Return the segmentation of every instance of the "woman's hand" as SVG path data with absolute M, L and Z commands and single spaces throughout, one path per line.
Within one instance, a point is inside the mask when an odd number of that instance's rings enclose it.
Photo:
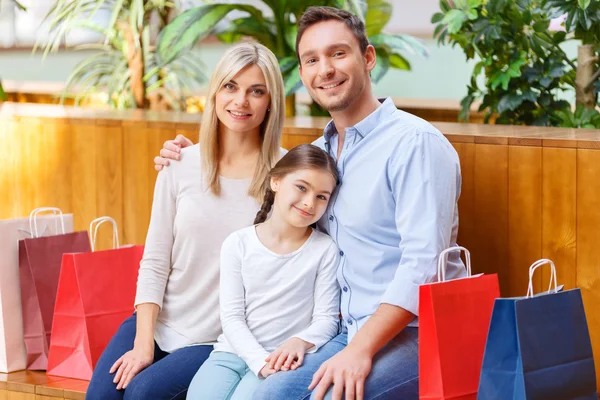
M 169 160 L 180 160 L 180 153 L 182 148 L 188 147 L 193 145 L 192 141 L 180 134 L 173 140 L 169 140 L 164 143 L 163 147 L 160 151 L 158 156 L 154 158 L 155 168 L 158 171 L 162 170 L 164 166 L 169 166 Z
M 302 365 L 306 351 L 314 346 L 314 344 L 305 341 L 296 337 L 287 340 L 287 341 L 269 355 L 265 360 L 268 364 L 264 367 L 274 370 L 275 372 L 282 371 L 294 370 Z
M 127 352 L 114 363 L 110 370 L 110 374 L 116 373 L 112 383 L 117 384 L 117 390 L 125 389 L 134 377 L 140 372 L 152 364 L 154 357 L 154 346 L 149 346 L 142 348 L 141 346 L 137 347 L 134 346 L 133 350 Z

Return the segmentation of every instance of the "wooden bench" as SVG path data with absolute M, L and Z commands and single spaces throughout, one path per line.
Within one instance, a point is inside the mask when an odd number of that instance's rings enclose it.
M 0 373 L 0 400 L 56 400 L 60 399 L 85 400 L 85 394 L 89 383 L 88 381 L 64 378 L 63 377 L 49 376 L 44 372 L 32 371 L 20 371 L 7 374 Z

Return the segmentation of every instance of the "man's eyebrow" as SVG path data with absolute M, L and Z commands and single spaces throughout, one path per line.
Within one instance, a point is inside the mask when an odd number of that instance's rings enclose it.
M 335 43 L 325 48 L 325 52 L 329 52 L 337 48 L 341 48 L 348 49 L 351 47 L 346 43 Z M 300 59 L 303 59 L 316 53 L 315 49 L 310 49 L 300 55 Z

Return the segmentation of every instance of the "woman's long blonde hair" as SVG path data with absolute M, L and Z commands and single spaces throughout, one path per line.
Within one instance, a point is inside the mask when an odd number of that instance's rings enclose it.
M 262 200 L 265 190 L 265 180 L 269 171 L 280 158 L 280 141 L 285 115 L 283 82 L 277 59 L 271 51 L 261 44 L 254 42 L 243 42 L 230 47 L 216 65 L 209 86 L 208 94 L 200 128 L 200 149 L 203 168 L 203 174 L 210 189 L 215 195 L 220 195 L 219 166 L 220 153 L 219 148 L 219 122 L 215 108 L 215 98 L 219 90 L 244 68 L 251 65 L 257 65 L 261 70 L 265 78 L 267 89 L 270 95 L 270 109 L 260 127 L 261 145 L 259 160 L 248 193 L 252 197 Z

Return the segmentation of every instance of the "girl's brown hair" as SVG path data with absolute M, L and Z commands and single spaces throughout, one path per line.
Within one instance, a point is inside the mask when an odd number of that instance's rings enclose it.
M 324 170 L 328 172 L 333 176 L 337 185 L 339 178 L 335 160 L 327 153 L 318 147 L 311 144 L 304 144 L 293 148 L 277 162 L 275 166 L 271 169 L 266 178 L 265 185 L 266 189 L 262 206 L 255 219 L 254 224 L 262 223 L 266 220 L 274 202 L 275 194 L 270 186 L 270 181 L 272 177 L 281 178 L 295 171 L 302 169 L 313 169 Z

